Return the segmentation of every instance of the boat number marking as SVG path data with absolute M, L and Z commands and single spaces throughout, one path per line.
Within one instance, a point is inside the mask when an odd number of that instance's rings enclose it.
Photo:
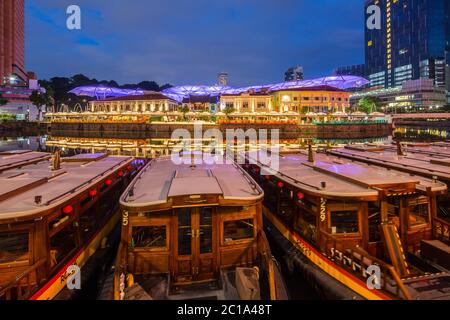
M 320 218 L 321 222 L 325 222 L 326 218 L 326 208 L 327 200 L 323 198 L 321 198 L 320 211 Z
M 122 215 L 123 220 L 122 224 L 123 222 L 123 226 L 127 226 L 129 222 L 128 218 L 129 216 L 129 215 L 127 211 L 124 211 Z

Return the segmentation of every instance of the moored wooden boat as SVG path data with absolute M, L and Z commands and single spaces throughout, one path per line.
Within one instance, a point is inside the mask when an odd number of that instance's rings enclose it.
M 131 157 L 111 157 L 106 154 L 86 154 L 60 159 L 57 152 L 50 161 L 51 154 L 29 152 L 18 155 L 3 155 L 0 162 L 0 300 L 20 300 L 24 299 L 39 300 L 56 298 L 65 290 L 72 266 L 79 266 L 83 277 L 84 266 L 93 258 L 100 247 L 106 246 L 107 238 L 111 232 L 118 224 L 120 217 L 117 200 L 136 170 Z
M 121 198 L 122 214 L 122 237 L 117 259 L 114 277 L 114 298 L 127 300 L 142 299 L 196 299 L 200 298 L 225 299 L 280 299 L 287 298 L 282 279 L 273 258 L 262 227 L 262 201 L 264 193 L 252 179 L 239 167 L 233 163 L 225 163 L 222 155 L 214 159 L 216 164 L 183 164 L 175 165 L 169 157 L 158 158 L 149 163 L 134 180 Z
M 314 282 L 319 282 L 321 287 L 325 288 L 329 298 L 348 299 L 450 299 L 450 277 L 445 266 L 430 262 L 421 254 L 425 241 L 432 245 L 439 239 L 435 223 L 437 216 L 437 198 L 447 192 L 446 184 L 438 181 L 384 168 L 351 161 L 323 154 L 314 155 L 311 148 L 308 154 L 302 153 L 279 156 L 279 170 L 271 170 L 271 165 L 260 162 L 254 154 L 246 154 L 246 164 L 242 165 L 262 187 L 266 195 L 264 202 L 264 213 L 268 238 L 285 250 L 288 266 L 302 270 Z M 380 287 L 374 286 L 373 270 L 378 270 L 381 279 Z

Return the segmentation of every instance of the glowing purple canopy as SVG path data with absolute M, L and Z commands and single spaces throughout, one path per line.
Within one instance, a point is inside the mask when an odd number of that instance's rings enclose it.
M 80 96 L 85 96 L 94 97 L 98 100 L 105 99 L 109 97 L 121 97 L 125 96 L 144 95 L 146 91 L 139 89 L 124 89 L 99 85 L 100 86 L 85 86 L 77 87 L 68 92 Z
M 223 86 L 195 86 L 189 85 L 169 88 L 162 91 L 163 94 L 181 103 L 186 98 L 193 96 L 212 97 L 217 97 L 223 94 L 237 95 L 246 92 L 252 91 L 257 93 L 263 91 L 268 92 L 325 86 L 327 86 L 343 90 L 361 87 L 366 85 L 370 82 L 363 78 L 355 76 L 331 76 L 311 80 L 293 81 L 270 85 L 254 86 L 239 88 L 235 88 Z M 87 86 L 77 87 L 69 92 L 81 96 L 95 97 L 98 100 L 110 97 L 137 96 L 146 94 L 144 90 L 138 89 L 133 90 L 110 87 L 100 85 L 98 86 Z
M 185 98 L 189 98 L 189 96 L 208 96 L 215 97 L 220 95 L 227 90 L 232 89 L 231 87 L 219 86 L 218 85 L 214 86 L 197 86 L 185 85 L 187 86 L 182 86 L 169 88 L 162 91 L 162 93 L 180 102 Z
M 312 88 L 316 87 L 327 86 L 343 90 L 362 87 L 370 83 L 369 81 L 361 77 L 355 76 L 330 76 L 309 80 L 293 81 L 270 85 L 254 86 L 239 88 L 235 88 L 219 86 L 185 86 L 173 87 L 162 91 L 164 94 L 169 96 L 173 99 L 180 102 L 185 98 L 189 98 L 189 96 L 218 96 L 223 94 L 236 95 L 251 91 L 258 93 L 262 91 L 270 92 L 284 90 L 288 90 L 306 88 Z
M 270 86 L 270 91 L 274 91 L 294 89 L 303 88 L 309 88 L 323 86 L 328 86 L 343 90 L 362 87 L 370 83 L 369 81 L 361 77 L 355 76 L 331 76 L 329 77 L 325 77 L 309 80 L 303 80 L 286 82 Z

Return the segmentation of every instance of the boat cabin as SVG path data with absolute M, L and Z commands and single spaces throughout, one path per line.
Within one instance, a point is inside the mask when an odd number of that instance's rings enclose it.
M 279 298 L 280 293 L 276 286 L 275 266 L 262 227 L 262 201 L 264 194 L 260 187 L 239 167 L 222 156 L 204 159 L 201 164 L 175 164 L 169 156 L 152 160 L 135 179 L 121 198 L 122 214 L 122 238 L 117 261 L 114 293 L 116 299 L 133 299 L 130 292 L 138 285 L 144 296 L 148 295 L 154 299 L 184 299 L 203 298 L 211 296 L 218 299 L 238 299 Z M 243 287 L 239 288 L 239 282 Z
M 341 265 L 348 265 L 345 270 L 357 275 L 361 280 L 359 294 L 364 297 L 375 298 L 401 297 L 406 298 L 411 296 L 401 279 L 426 274 L 411 263 L 409 255 L 420 253 L 422 241 L 435 239 L 433 220 L 436 216 L 437 197 L 447 192 L 447 186 L 442 182 L 380 167 L 323 154 L 313 154 L 311 149 L 309 153 L 280 154 L 278 171 L 272 170 L 269 165 L 261 163 L 254 155 L 247 155 L 247 163 L 243 166 L 263 189 L 266 195 L 264 202 L 264 214 L 271 228 L 275 228 L 282 234 L 288 234 L 291 242 L 315 264 L 340 281 Z M 385 287 L 379 296 L 375 296 L 367 288 L 364 282 L 367 277 L 367 267 L 376 264 L 382 268 L 395 285 Z M 336 270 L 331 270 L 324 267 L 331 264 L 336 266 Z
M 60 159 L 58 153 L 53 156 L 46 153 L 18 151 L 0 154 L 0 300 L 31 299 L 51 299 L 57 296 L 66 285 L 69 266 L 76 265 L 82 267 L 95 252 L 105 238 L 117 224 L 120 217 L 115 200 L 121 195 L 134 171 L 133 159 L 129 157 L 111 157 L 106 154 L 86 154 Z

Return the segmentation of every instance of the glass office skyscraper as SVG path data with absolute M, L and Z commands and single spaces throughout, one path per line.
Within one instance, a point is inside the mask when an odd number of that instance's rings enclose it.
M 429 78 L 434 80 L 436 86 L 448 88 L 450 84 L 449 73 L 449 55 L 450 31 L 449 18 L 450 0 L 366 0 L 365 6 L 366 22 L 372 14 L 366 12 L 370 6 L 377 5 L 381 10 L 381 29 L 370 29 L 365 25 L 365 47 L 366 73 L 373 87 L 380 87 L 389 88 L 401 86 L 404 81 L 422 78 Z

